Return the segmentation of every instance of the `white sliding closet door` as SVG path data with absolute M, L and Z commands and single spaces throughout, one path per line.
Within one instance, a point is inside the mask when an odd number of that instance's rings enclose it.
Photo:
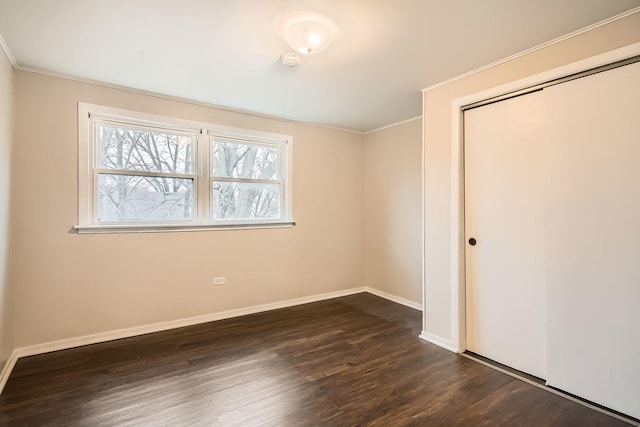
M 465 151 L 466 304 L 466 335 L 467 349 L 506 365 L 539 377 L 545 378 L 544 249 L 544 179 L 542 174 L 545 142 L 542 134 L 544 121 L 541 91 L 465 111 L 464 115 Z M 470 237 L 477 240 L 475 247 L 469 244 Z
M 544 89 L 550 153 L 548 171 L 546 226 L 547 246 L 547 377 L 548 384 L 640 419 L 640 63 L 629 65 Z

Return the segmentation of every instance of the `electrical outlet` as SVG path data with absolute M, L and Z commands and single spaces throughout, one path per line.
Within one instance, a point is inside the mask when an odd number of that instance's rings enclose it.
M 226 281 L 225 277 L 215 277 L 213 280 L 213 285 L 224 285 Z

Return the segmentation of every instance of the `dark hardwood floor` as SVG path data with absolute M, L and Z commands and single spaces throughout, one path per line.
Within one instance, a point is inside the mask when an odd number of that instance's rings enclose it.
M 369 294 L 359 294 L 326 301 L 19 359 L 0 399 L 0 424 L 20 426 L 316 426 L 404 425 L 425 426 L 625 426 L 622 422 L 418 339 L 421 313 Z

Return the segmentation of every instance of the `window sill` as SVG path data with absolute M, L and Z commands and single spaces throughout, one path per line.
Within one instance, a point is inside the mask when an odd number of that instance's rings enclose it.
M 224 230 L 253 229 L 286 228 L 290 228 L 296 226 L 296 222 L 292 221 L 285 221 L 281 222 L 257 223 L 235 224 L 218 224 L 196 225 L 147 224 L 120 224 L 98 225 L 76 225 L 72 228 L 79 234 L 106 234 L 129 233 L 148 233 L 171 232 L 186 232 L 201 231 Z

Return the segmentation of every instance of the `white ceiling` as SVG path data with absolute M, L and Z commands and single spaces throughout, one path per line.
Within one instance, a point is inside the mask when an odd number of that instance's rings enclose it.
M 421 115 L 420 89 L 506 57 L 639 6 L 639 0 L 168 0 L 0 0 L 0 32 L 19 67 L 33 68 L 115 84 L 288 119 L 359 131 L 366 131 Z M 278 58 L 288 47 L 277 35 L 277 27 L 284 13 L 302 10 L 317 11 L 338 22 L 341 32 L 337 41 L 324 52 L 304 58 L 302 66 L 292 69 L 283 66 Z

